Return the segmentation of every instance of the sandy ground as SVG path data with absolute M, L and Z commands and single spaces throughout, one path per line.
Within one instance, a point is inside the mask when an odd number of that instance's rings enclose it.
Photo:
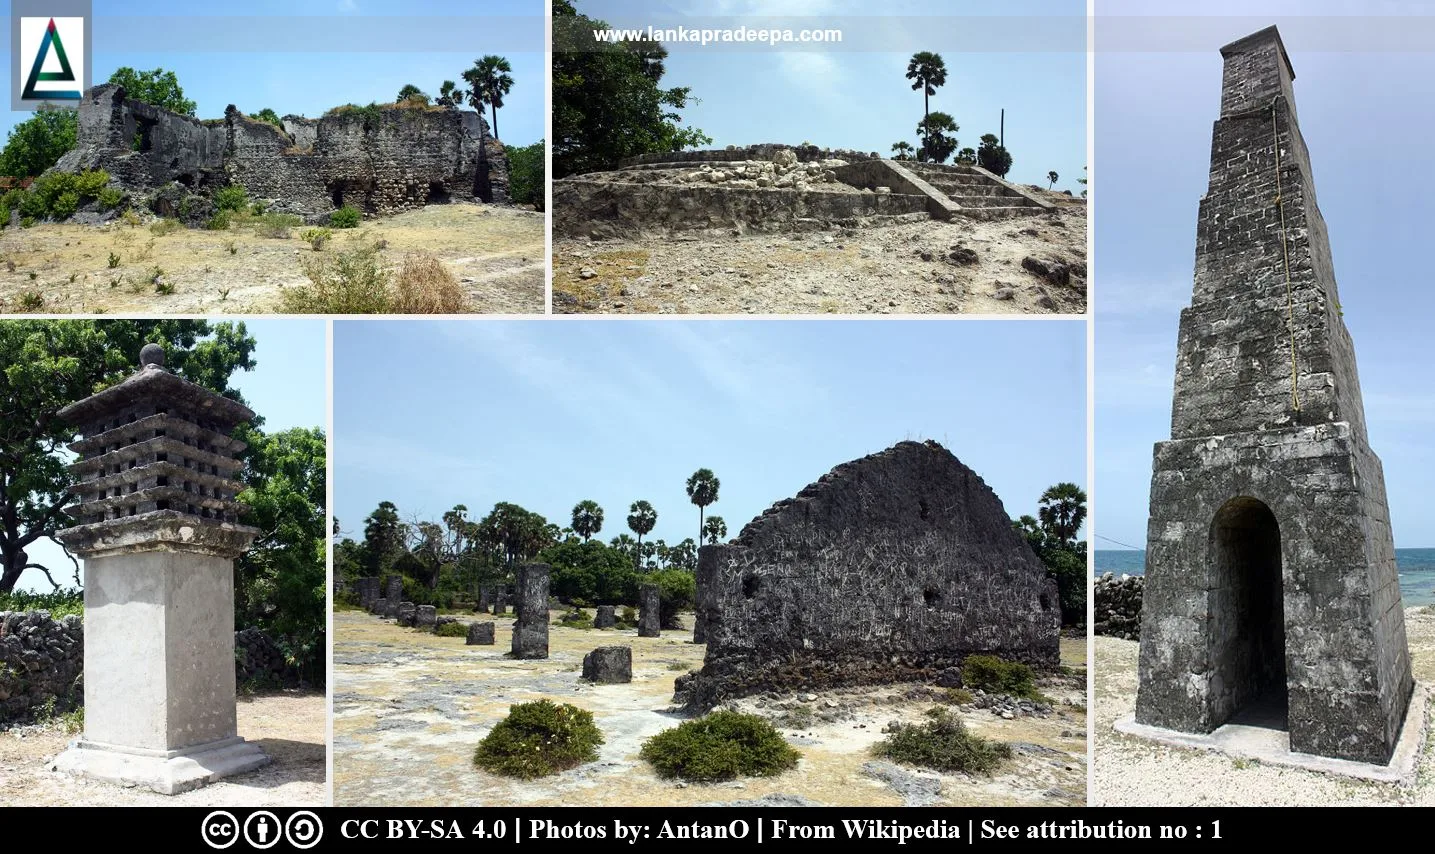
M 1084 203 L 1062 196 L 1061 213 L 986 222 L 959 219 L 948 222 L 924 221 L 877 227 L 785 234 L 692 233 L 618 240 L 554 240 L 554 312 L 571 313 L 826 314 L 987 313 L 996 314 L 1080 314 L 1086 310 L 1086 278 L 1073 278 L 1070 285 L 1055 285 L 1021 268 L 1028 255 L 1085 268 L 1087 220 Z M 952 248 L 960 246 L 977 252 L 976 264 L 960 265 L 945 260 Z
M 934 701 L 909 697 L 926 686 L 900 685 L 874 689 L 822 692 L 811 703 L 819 720 L 798 730 L 779 727 L 803 756 L 798 768 L 776 777 L 703 785 L 662 781 L 637 757 L 642 741 L 682 720 L 668 709 L 675 676 L 700 664 L 703 647 L 690 643 L 690 632 L 665 632 L 660 639 L 637 638 L 635 631 L 550 628 L 550 659 L 520 662 L 503 657 L 510 644 L 512 618 L 496 618 L 496 646 L 465 646 L 464 640 L 405 629 L 360 612 L 335 613 L 334 758 L 335 805 L 697 805 L 793 796 L 824 805 L 901 805 L 905 799 L 891 787 L 860 773 L 883 726 L 894 718 L 915 722 Z M 988 737 L 1022 743 L 1008 768 L 988 779 L 942 774 L 936 804 L 1077 805 L 1085 799 L 1084 640 L 1063 640 L 1063 654 L 1082 676 L 1043 689 L 1060 702 L 1058 715 L 1005 721 L 985 709 L 963 714 L 973 730 Z M 606 738 L 598 761 L 543 780 L 524 782 L 487 774 L 471 764 L 476 744 L 513 704 L 545 697 L 590 709 Z M 591 686 L 578 680 L 583 655 L 597 645 L 631 644 L 634 655 L 634 681 L 626 685 Z M 743 709 L 781 718 L 776 701 L 747 700 Z M 913 773 L 929 782 L 940 775 Z
M 171 797 L 145 789 L 126 788 L 47 770 L 50 761 L 76 737 L 56 725 L 16 728 L 0 733 L 0 806 L 232 806 L 239 807 L 322 806 L 326 796 L 326 701 L 323 692 L 287 691 L 240 697 L 237 707 L 239 735 L 260 745 L 273 760 L 269 766 Z
M 314 251 L 297 236 L 306 226 L 294 227 L 288 240 L 260 237 L 251 227 L 216 231 L 184 229 L 156 236 L 147 225 L 133 226 L 118 222 L 98 226 L 44 223 L 28 229 L 13 227 L 0 232 L 0 311 L 7 313 L 207 314 L 212 315 L 278 312 L 282 287 L 308 283 L 298 261 Z M 334 238 L 322 251 L 332 253 L 385 239 L 383 256 L 390 266 L 398 266 L 406 252 L 425 252 L 443 261 L 470 296 L 474 312 L 539 313 L 544 312 L 545 215 L 510 207 L 457 203 L 431 206 L 390 217 L 365 219 L 357 229 L 333 229 Z M 157 294 L 151 281 L 156 267 L 163 271 L 162 280 L 174 293 Z M 116 268 L 108 267 L 111 252 L 121 260 Z
M 1303 770 L 1263 765 L 1210 752 L 1167 747 L 1112 731 L 1115 720 L 1134 711 L 1139 643 L 1107 637 L 1095 637 L 1095 692 L 1092 805 L 1250 806 L 1403 805 L 1435 806 L 1435 739 L 1427 740 L 1414 787 L 1372 783 Z M 1406 609 L 1407 629 L 1416 680 L 1428 683 L 1435 681 L 1435 606 Z M 1435 714 L 1435 703 L 1425 714 Z

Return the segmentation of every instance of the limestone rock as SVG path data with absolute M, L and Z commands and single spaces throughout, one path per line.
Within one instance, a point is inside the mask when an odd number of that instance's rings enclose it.
M 606 646 L 597 648 L 585 655 L 582 667 L 582 676 L 584 680 L 600 684 L 616 684 L 632 682 L 632 649 L 628 646 Z
M 466 639 L 466 645 L 493 645 L 495 641 L 495 624 L 487 621 L 469 623 Z

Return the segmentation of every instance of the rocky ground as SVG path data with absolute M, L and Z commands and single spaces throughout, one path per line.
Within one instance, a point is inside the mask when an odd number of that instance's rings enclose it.
M 550 659 L 522 662 L 504 657 L 511 639 L 512 617 L 496 618 L 498 644 L 466 647 L 463 640 L 402 628 L 359 611 L 334 614 L 334 789 L 336 805 L 723 805 L 736 803 L 838 805 L 966 804 L 1033 805 L 1082 804 L 1085 796 L 1085 639 L 1062 640 L 1063 658 L 1077 675 L 1055 678 L 1042 688 L 1057 704 L 1046 717 L 1016 714 L 1004 719 L 1000 709 L 964 707 L 961 716 L 979 734 L 1013 743 L 1017 757 L 992 778 L 933 774 L 873 759 L 868 750 L 891 720 L 918 721 L 943 690 L 912 684 L 745 699 L 738 706 L 770 718 L 803 756 L 798 768 L 776 777 L 703 785 L 661 780 L 637 755 L 643 740 L 682 721 L 669 707 L 675 676 L 700 665 L 703 647 L 691 643 L 691 632 L 664 632 L 662 638 L 638 638 L 634 631 L 550 628 Z M 573 703 L 592 711 L 607 740 L 598 761 L 543 780 L 521 781 L 482 773 L 471 764 L 475 746 L 512 704 L 542 698 Z M 632 645 L 634 678 L 630 684 L 595 686 L 578 681 L 583 655 L 598 645 Z
M 322 806 L 326 797 L 326 701 L 323 692 L 284 691 L 240 697 L 237 708 L 239 736 L 258 743 L 273 760 L 269 766 L 195 790 L 168 797 L 146 789 L 126 788 L 48 770 L 50 762 L 77 736 L 58 724 L 18 727 L 0 732 L 0 804 L 11 806 L 231 806 L 235 807 Z
M 692 232 L 614 240 L 554 239 L 554 312 L 567 313 L 808 314 L 1075 314 L 1086 312 L 1086 215 L 1084 201 L 1053 192 L 1044 196 L 1058 203 L 1058 213 L 986 222 L 958 218 L 944 223 L 918 215 L 901 224 L 778 234 Z
M 299 261 L 314 250 L 297 236 L 307 227 L 294 227 L 287 239 L 264 237 L 249 227 L 217 231 L 182 229 L 156 235 L 148 222 L 134 226 L 118 220 L 102 225 L 43 223 L 27 229 L 16 226 L 0 230 L 0 313 L 252 314 L 278 312 L 282 287 L 308 283 Z M 380 241 L 387 242 L 381 254 L 392 267 L 398 265 L 407 252 L 423 252 L 440 259 L 470 295 L 473 312 L 539 314 L 545 310 L 545 215 L 511 207 L 456 203 L 432 206 L 389 217 L 365 219 L 357 229 L 338 230 L 323 252 L 330 253 Z M 163 288 L 153 284 L 157 268 Z M 112 254 L 119 263 L 109 267 Z
M 1116 719 L 1134 712 L 1139 642 L 1099 636 L 1094 639 L 1095 698 L 1091 804 L 1106 806 L 1251 806 L 1412 805 L 1435 806 L 1435 738 L 1426 741 L 1415 786 L 1407 787 L 1361 781 L 1298 769 L 1270 766 L 1211 752 L 1169 747 L 1113 731 Z M 1407 629 L 1416 680 L 1435 683 L 1435 606 L 1406 609 Z M 1435 716 L 1435 703 L 1425 713 Z

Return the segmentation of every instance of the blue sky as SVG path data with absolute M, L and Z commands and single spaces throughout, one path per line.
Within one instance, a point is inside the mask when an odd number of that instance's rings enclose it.
M 1372 46 L 1432 27 L 1431 19 L 1366 18 L 1357 22 L 1295 16 L 1296 4 L 1265 3 L 1259 17 L 1191 19 L 1151 18 L 1142 29 L 1122 21 L 1124 38 L 1103 45 L 1103 22 L 1097 21 L 1094 179 L 1096 355 L 1095 521 L 1098 547 L 1115 547 L 1101 537 L 1144 545 L 1152 445 L 1168 436 L 1179 310 L 1190 301 L 1197 204 L 1207 186 L 1211 125 L 1218 115 L 1221 68 L 1219 46 L 1274 22 L 1279 25 L 1296 74 L 1295 96 L 1300 125 L 1311 155 L 1319 204 L 1328 225 L 1344 316 L 1356 348 L 1371 444 L 1383 461 L 1396 546 L 1435 546 L 1435 521 L 1428 512 L 1428 480 L 1435 461 L 1435 384 L 1429 349 L 1435 297 L 1422 247 L 1428 239 L 1429 211 L 1419 172 L 1428 160 L 1435 116 L 1418 105 L 1435 101 L 1435 54 L 1379 51 Z M 1435 4 L 1301 4 L 1306 15 L 1380 11 L 1385 14 L 1435 14 Z M 1252 4 L 1207 3 L 1206 11 L 1253 15 Z M 1101 1 L 1102 15 L 1150 6 Z M 1134 46 L 1170 47 L 1163 52 L 1129 53 Z
M 265 417 L 264 429 L 268 432 L 277 432 L 294 427 L 324 427 L 327 420 L 325 323 L 320 320 L 290 319 L 250 319 L 244 321 L 249 333 L 257 341 L 254 355 L 257 365 L 254 371 L 237 373 L 231 382 L 241 391 L 250 408 Z M 62 550 L 48 540 L 42 540 L 28 549 L 32 561 L 46 564 L 57 582 L 65 586 L 72 584 L 72 566 Z M 21 579 L 19 588 L 44 591 L 51 589 L 43 574 L 32 568 Z
M 941 52 L 948 68 L 948 83 L 932 98 L 931 109 L 951 112 L 961 128 L 957 136 L 963 146 L 977 147 L 981 134 L 998 132 L 1001 109 L 1006 108 L 1006 141 L 1015 161 L 1009 179 L 1045 185 L 1049 169 L 1061 174 L 1057 189 L 1081 190 L 1075 182 L 1086 164 L 1085 3 L 1081 0 L 1034 0 L 997 4 L 959 0 L 895 0 L 878 4 L 853 0 L 575 0 L 580 12 L 618 27 L 729 26 L 740 24 L 761 28 L 775 16 L 811 16 L 804 20 L 788 20 L 784 28 L 842 28 L 843 44 L 804 50 L 666 43 L 670 51 L 663 86 L 688 86 L 699 103 L 682 112 L 685 122 L 706 131 L 717 147 L 772 142 L 887 152 L 899 140 L 916 141 L 916 126 L 922 115 L 922 97 L 905 77 L 907 61 L 915 51 Z
M 343 531 L 361 540 L 364 518 L 382 499 L 395 502 L 403 519 L 434 519 L 461 502 L 476 520 L 500 501 L 512 501 L 567 526 L 574 503 L 592 498 L 606 510 L 602 540 L 626 531 L 627 507 L 638 498 L 652 501 L 660 516 L 652 536 L 674 543 L 696 535 L 698 515 L 683 489 L 686 478 L 701 466 L 713 469 L 721 481 L 720 499 L 708 512 L 724 517 L 731 537 L 758 513 L 844 462 L 911 438 L 941 441 L 994 488 L 1012 516 L 1033 512 L 1040 493 L 1054 482 L 1085 482 L 1085 324 L 1066 321 L 499 321 L 468 321 L 335 321 L 334 494 Z
M 498 117 L 502 140 L 523 146 L 544 136 L 545 114 L 544 0 L 486 0 L 482 2 L 401 2 L 397 0 L 267 0 L 195 10 L 194 4 L 155 1 L 122 3 L 94 0 L 94 83 L 103 82 L 120 65 L 146 70 L 159 66 L 176 72 L 187 97 L 197 102 L 198 118 L 221 118 L 228 103 L 250 114 L 264 108 L 316 117 L 337 104 L 392 101 L 402 85 L 411 82 L 433 95 L 444 78 L 460 82 L 459 74 L 483 54 L 497 53 L 511 60 L 515 84 Z M 29 113 L 0 113 L 0 133 L 6 133 Z M 12 67 L 8 37 L 0 47 L 7 69 Z M 218 11 L 247 17 L 212 17 Z M 9 2 L 0 3 L 8 20 Z

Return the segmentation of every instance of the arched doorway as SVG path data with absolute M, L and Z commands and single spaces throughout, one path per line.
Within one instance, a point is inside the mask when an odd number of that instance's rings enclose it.
M 1287 727 L 1285 636 L 1280 528 L 1273 512 L 1260 500 L 1240 496 L 1225 503 L 1216 513 L 1210 531 L 1211 584 L 1210 591 L 1211 694 L 1214 726 L 1230 721 L 1279 729 Z

